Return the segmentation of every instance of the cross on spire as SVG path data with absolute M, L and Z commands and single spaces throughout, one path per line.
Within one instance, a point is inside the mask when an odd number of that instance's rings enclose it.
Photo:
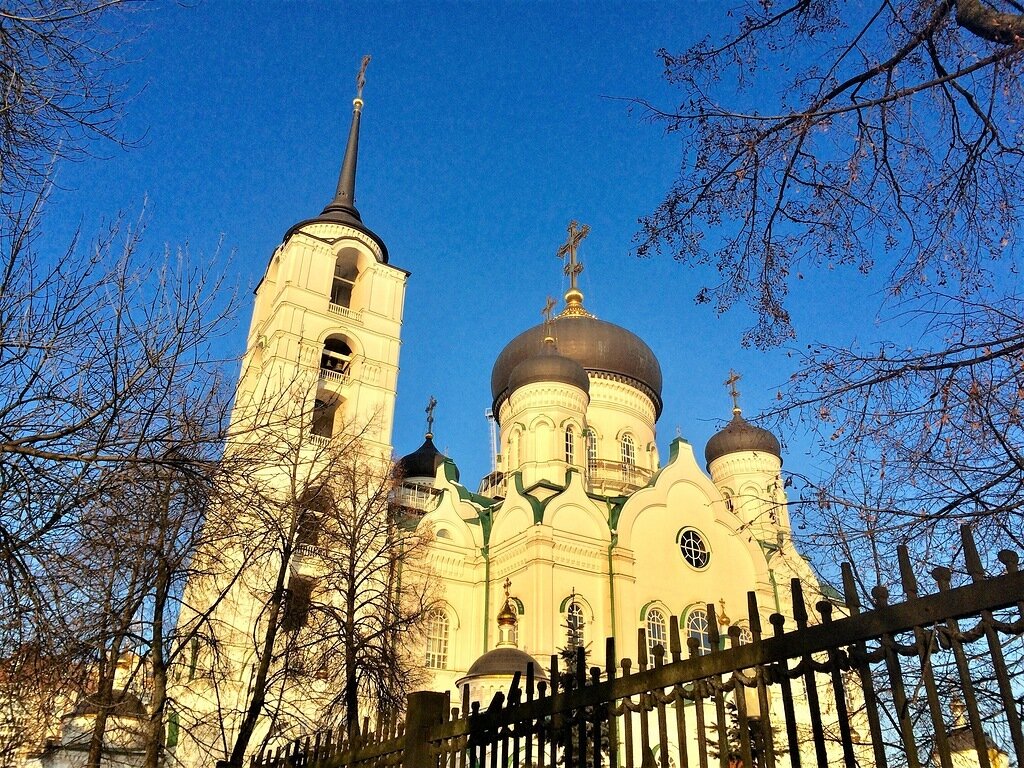
M 431 395 L 429 397 L 427 406 L 425 410 L 427 417 L 426 421 L 427 425 L 427 432 L 426 436 L 430 439 L 433 435 L 432 427 L 434 420 L 434 410 L 437 405 L 436 399 Z
M 363 55 L 360 68 L 356 78 L 357 92 L 356 98 L 360 100 L 362 99 L 362 92 L 366 82 L 365 73 L 371 59 L 371 55 Z
M 741 376 L 733 370 L 730 370 L 730 376 L 725 380 L 724 384 L 728 386 L 730 395 L 733 401 L 733 410 L 734 414 L 740 414 L 739 399 L 739 392 L 736 386 L 736 383 L 741 380 Z
M 506 600 L 507 601 L 510 595 L 511 579 L 507 577 L 503 584 L 504 591 Z
M 577 290 L 577 278 L 584 268 L 577 258 L 577 253 L 580 242 L 587 237 L 590 231 L 589 225 L 580 225 L 575 219 L 568 224 L 568 239 L 555 253 L 558 258 L 567 259 L 563 269 L 565 275 L 570 278 L 570 290 Z

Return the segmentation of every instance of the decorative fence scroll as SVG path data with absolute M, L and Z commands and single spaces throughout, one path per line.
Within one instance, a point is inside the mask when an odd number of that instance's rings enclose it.
M 708 606 L 713 652 L 701 657 L 697 640 L 688 639 L 685 659 L 677 619 L 671 620 L 669 649 L 656 646 L 651 659 L 641 630 L 636 664 L 617 657 L 613 639 L 608 639 L 603 667 L 585 668 L 581 648 L 574 676 L 559 675 L 557 658 L 552 657 L 552 686 L 535 680 L 532 669 L 512 682 L 508 695 L 497 694 L 484 712 L 478 704 L 449 710 L 447 694 L 421 693 L 411 695 L 404 731 L 394 722 L 350 743 L 326 733 L 254 759 L 252 768 L 392 766 L 423 768 L 515 768 L 569 766 L 619 768 L 829 766 L 999 768 L 1006 759 L 1024 766 L 1024 740 L 1018 707 L 1024 700 L 1024 646 L 1024 580 L 1016 553 L 1006 550 L 997 555 L 1006 572 L 993 576 L 986 575 L 969 529 L 961 529 L 967 583 L 954 588 L 952 570 L 940 566 L 931 572 L 935 590 L 922 595 L 905 547 L 898 552 L 903 601 L 892 605 L 888 589 L 877 585 L 865 600 L 858 592 L 852 568 L 843 565 L 844 607 L 817 601 L 812 623 L 799 581 L 792 581 L 794 627 L 776 613 L 765 629 L 754 593 L 748 594 L 749 643 L 740 644 L 740 630 L 733 625 L 727 638 L 720 637 L 713 604 Z

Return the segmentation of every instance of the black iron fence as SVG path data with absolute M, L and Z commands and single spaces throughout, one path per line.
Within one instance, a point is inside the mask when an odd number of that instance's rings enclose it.
M 950 568 L 932 569 L 933 589 L 922 595 L 905 549 L 898 552 L 903 600 L 892 605 L 887 587 L 875 586 L 866 597 L 859 594 L 851 567 L 843 567 L 844 605 L 819 600 L 810 615 L 799 580 L 792 583 L 794 626 L 775 613 L 764 628 L 754 593 L 748 595 L 749 642 L 742 643 L 738 627 L 720 638 L 712 604 L 708 606 L 713 653 L 699 656 L 699 641 L 688 637 L 685 655 L 677 620 L 671 622 L 669 648 L 656 647 L 650 659 L 642 631 L 639 636 L 637 663 L 617 657 L 614 641 L 608 640 L 602 665 L 588 668 L 582 648 L 567 671 L 553 657 L 550 684 L 534 680 L 533 669 L 486 705 L 450 709 L 447 693 L 412 694 L 404 726 L 392 722 L 351 741 L 323 733 L 253 759 L 253 768 L 391 766 L 482 768 L 549 766 L 652 768 L 719 765 L 723 768 L 827 765 L 959 768 L 1024 766 L 1024 741 L 1018 707 L 1024 700 L 1021 636 L 1024 625 L 1024 578 L 1014 551 L 999 552 L 1003 574 L 987 575 L 968 529 L 962 531 L 964 560 L 959 587 Z

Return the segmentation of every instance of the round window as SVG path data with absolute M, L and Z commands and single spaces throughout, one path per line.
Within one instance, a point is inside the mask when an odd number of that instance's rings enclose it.
M 709 564 L 710 558 L 710 554 L 706 544 L 703 538 L 696 530 L 690 529 L 683 530 L 679 537 L 679 544 L 682 555 L 689 565 L 698 569 L 703 569 Z

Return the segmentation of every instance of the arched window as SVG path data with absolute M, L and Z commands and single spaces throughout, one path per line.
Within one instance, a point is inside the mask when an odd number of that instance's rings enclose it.
M 636 458 L 635 455 L 635 445 L 630 435 L 626 434 L 621 438 L 621 458 L 623 479 L 630 482 L 634 479 Z
M 447 664 L 449 629 L 449 620 L 444 611 L 438 609 L 431 612 L 427 619 L 427 642 L 425 658 L 425 664 L 427 668 L 438 669 L 447 669 Z
M 567 464 L 572 465 L 575 463 L 575 435 L 572 426 L 568 426 L 565 431 L 565 460 Z
M 587 470 L 588 475 L 592 476 L 596 473 L 597 469 L 598 454 L 597 449 L 597 436 L 593 429 L 588 429 L 586 432 Z
M 344 253 L 339 255 L 336 261 L 331 291 L 331 304 L 348 308 L 351 302 L 352 290 L 358 274 L 355 255 L 350 253 Z
M 585 621 L 582 608 L 577 602 L 572 602 L 567 606 L 566 615 L 567 645 L 570 649 L 584 646 L 585 630 Z
M 635 445 L 630 435 L 626 434 L 621 438 L 621 460 L 623 464 L 629 467 L 635 466 Z
M 698 655 L 705 655 L 711 653 L 710 628 L 707 611 L 701 608 L 695 608 L 689 614 L 687 618 L 686 627 L 687 637 L 696 639 L 698 642 L 698 647 L 697 651 Z
M 314 436 L 329 439 L 333 437 L 335 418 L 339 403 L 318 398 L 315 400 L 312 417 L 311 432 Z
M 346 376 L 349 372 L 352 355 L 352 350 L 348 343 L 340 336 L 331 336 L 325 340 L 321 358 L 320 367 L 322 375 L 332 376 Z
M 668 650 L 667 635 L 667 624 L 665 615 L 660 609 L 652 608 L 647 612 L 646 631 L 648 650 L 648 657 L 652 666 L 654 663 L 654 651 L 655 647 L 660 645 L 666 654 Z

